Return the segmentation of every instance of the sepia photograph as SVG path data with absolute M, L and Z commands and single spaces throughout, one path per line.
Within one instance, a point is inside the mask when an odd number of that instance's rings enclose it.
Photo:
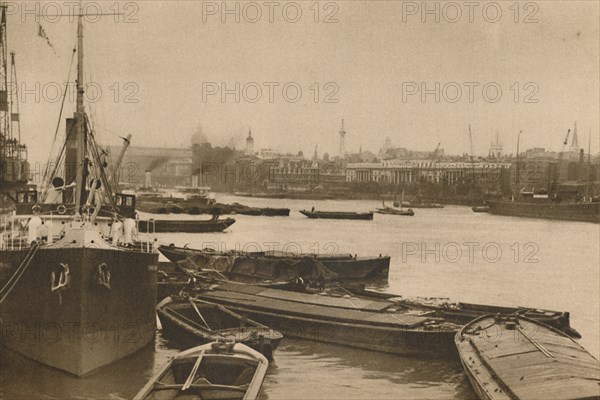
M 405 1 L 401 0 L 144 0 L 50 1 L 0 1 L 0 400 L 589 400 L 600 398 L 600 0 Z

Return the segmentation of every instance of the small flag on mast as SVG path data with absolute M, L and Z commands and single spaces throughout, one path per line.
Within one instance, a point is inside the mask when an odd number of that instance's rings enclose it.
M 56 55 L 56 51 L 53 45 L 50 41 L 50 40 L 41 24 L 39 22 L 38 25 L 38 36 L 46 40 L 47 44 L 53 49 L 55 55 Z

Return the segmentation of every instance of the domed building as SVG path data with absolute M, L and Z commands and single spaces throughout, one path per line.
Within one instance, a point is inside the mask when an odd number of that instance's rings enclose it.
M 201 126 L 198 126 L 196 132 L 192 135 L 191 140 L 191 144 L 192 146 L 197 145 L 201 145 L 209 142 L 206 136 L 203 132 Z

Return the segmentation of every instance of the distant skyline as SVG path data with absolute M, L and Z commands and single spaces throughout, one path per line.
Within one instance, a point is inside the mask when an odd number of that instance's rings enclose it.
M 588 132 L 592 134 L 592 153 L 598 153 L 600 125 L 600 54 L 599 3 L 594 1 L 536 2 L 535 24 L 521 21 L 532 12 L 521 8 L 517 24 L 509 3 L 500 2 L 503 14 L 498 23 L 487 22 L 477 11 L 471 24 L 465 14 L 457 23 L 427 19 L 425 23 L 406 6 L 409 2 L 322 2 L 317 24 L 311 2 L 298 2 L 303 17 L 296 23 L 286 22 L 278 12 L 271 24 L 266 8 L 257 23 L 246 22 L 242 12 L 239 24 L 232 15 L 222 24 L 223 10 L 205 9 L 210 2 L 178 1 L 138 1 L 135 8 L 118 10 L 137 23 L 124 23 L 108 16 L 97 22 L 85 22 L 86 80 L 95 82 L 104 96 L 88 107 L 101 142 L 118 146 L 121 136 L 133 133 L 133 146 L 187 146 L 199 123 L 212 144 L 226 146 L 232 138 L 244 139 L 250 126 L 256 141 L 255 149 L 272 148 L 286 152 L 312 155 L 317 144 L 321 153 L 338 154 L 340 119 L 345 118 L 347 151 L 368 150 L 376 153 L 388 137 L 399 147 L 432 152 L 439 142 L 447 154 L 469 153 L 468 124 L 472 125 L 474 154 L 487 155 L 492 136 L 499 132 L 506 153 L 515 153 L 517 132 L 522 129 L 521 148 L 543 147 L 558 152 L 567 131 L 577 120 L 580 145 L 587 150 Z M 17 9 L 8 18 L 8 48 L 15 51 L 22 96 L 20 105 L 22 138 L 29 147 L 31 161 L 46 162 L 60 110 L 57 91 L 67 78 L 77 26 L 65 17 L 57 22 L 43 17 L 39 21 L 57 54 L 38 33 L 36 18 Z M 59 133 L 64 134 L 64 118 L 73 114 L 74 103 L 68 100 Z M 431 93 L 422 102 L 421 89 L 433 90 L 438 82 L 439 103 Z M 497 87 L 503 91 L 497 103 L 490 101 Z M 299 87 L 303 92 L 297 102 L 288 101 Z M 98 2 L 107 14 L 114 2 Z M 45 1 L 38 8 L 56 14 Z M 221 99 L 223 85 L 234 92 L 226 95 Z M 486 99 L 479 89 L 485 86 L 490 89 Z M 338 23 L 322 22 L 328 14 Z M 473 103 L 469 98 L 470 87 L 474 90 Z M 241 11 L 249 3 L 239 3 Z
M 358 154 L 362 152 L 370 152 L 376 155 L 386 146 L 387 139 L 390 139 L 392 148 L 398 149 L 403 148 L 409 151 L 426 152 L 434 153 L 436 150 L 444 152 L 445 156 L 461 156 L 465 154 L 469 155 L 470 149 L 466 149 L 460 153 L 447 153 L 441 144 L 434 149 L 417 149 L 395 143 L 389 136 L 382 144 L 372 143 L 370 148 L 366 148 L 359 146 L 354 149 L 346 149 L 346 154 Z M 568 136 L 567 145 L 561 145 L 559 149 L 552 149 L 537 145 L 526 148 L 521 147 L 520 152 L 522 153 L 528 150 L 543 149 L 549 152 L 566 152 L 573 151 L 576 144 L 578 149 L 584 149 L 586 155 L 588 152 L 588 147 L 587 136 L 584 144 L 579 131 L 575 131 L 575 123 L 572 128 L 568 128 L 569 132 L 565 132 L 564 139 Z M 235 138 L 231 138 L 228 143 L 214 143 L 204 134 L 199 135 L 199 130 L 197 129 L 195 134 L 191 135 L 190 143 L 184 143 L 179 146 L 171 146 L 178 148 L 186 148 L 194 144 L 209 143 L 214 146 L 224 147 L 226 146 L 242 151 L 246 148 L 247 131 L 245 136 L 241 135 Z M 505 145 L 501 137 L 498 133 L 491 136 L 489 141 L 487 150 L 480 154 L 473 154 L 477 157 L 488 157 L 491 150 L 501 151 L 502 155 L 516 155 L 516 143 Z M 261 138 L 254 133 L 252 135 L 254 143 L 254 151 L 257 155 L 261 150 L 272 150 L 277 151 L 282 154 L 297 154 L 297 151 L 285 151 L 275 148 L 261 145 Z M 305 154 L 305 158 L 312 158 L 316 149 L 319 159 L 326 153 L 331 157 L 338 157 L 338 152 L 319 151 L 317 143 L 315 148 L 311 154 Z M 592 149 L 592 156 L 598 155 L 600 151 Z M 578 139 L 573 140 L 576 132 Z

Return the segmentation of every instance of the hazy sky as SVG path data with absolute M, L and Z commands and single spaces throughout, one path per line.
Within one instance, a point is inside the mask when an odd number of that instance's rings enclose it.
M 199 123 L 213 144 L 226 144 L 232 137 L 243 138 L 251 126 L 256 148 L 275 148 L 283 151 L 312 153 L 317 143 L 321 152 L 337 153 L 340 119 L 346 119 L 346 147 L 349 152 L 362 148 L 377 152 L 388 135 L 397 146 L 433 151 L 439 141 L 448 154 L 469 152 L 468 125 L 472 125 L 475 154 L 487 154 L 492 135 L 499 131 L 507 152 L 515 152 L 517 131 L 523 130 L 522 148 L 537 146 L 558 150 L 568 128 L 577 120 L 580 143 L 586 146 L 590 129 L 592 133 L 592 152 L 598 151 L 599 119 L 599 6 L 597 1 L 571 1 L 515 2 L 475 2 L 472 23 L 465 3 L 427 3 L 432 10 L 439 6 L 440 22 L 435 22 L 435 15 L 421 15 L 421 2 L 379 1 L 341 1 L 316 3 L 320 11 L 317 17 L 313 1 L 273 2 L 273 22 L 266 2 L 246 3 L 226 2 L 229 9 L 239 8 L 239 24 L 235 14 L 222 14 L 223 2 L 153 1 L 122 2 L 104 1 L 88 5 L 87 12 L 94 13 L 98 6 L 107 14 L 118 8 L 125 16 L 104 16 L 101 22 L 85 22 L 86 79 L 102 88 L 102 98 L 90 107 L 102 141 L 119 144 L 118 135 L 134 134 L 133 145 L 164 146 L 187 146 Z M 42 96 L 21 93 L 22 135 L 31 150 L 32 161 L 45 161 L 61 107 L 56 94 L 57 83 L 64 86 L 76 37 L 76 26 L 66 15 L 58 21 L 44 16 L 39 19 L 57 54 L 39 37 L 35 15 L 26 14 L 20 1 L 9 16 L 9 48 L 17 52 L 19 79 L 27 89 Z M 39 11 L 52 15 L 70 12 L 66 2 L 39 2 Z M 207 94 L 206 89 L 220 89 L 222 83 L 235 92 L 236 81 L 240 84 L 238 104 L 234 95 Z M 422 100 L 420 92 L 410 96 L 407 90 L 421 90 L 422 85 L 433 91 Z M 74 111 L 72 100 L 65 107 L 68 116 Z M 440 102 L 435 102 L 436 81 L 439 85 Z M 297 102 L 293 102 L 298 86 L 303 91 Z M 495 103 L 497 88 L 503 92 Z M 461 17 L 453 5 L 461 5 Z M 487 83 L 487 99 L 481 92 Z M 469 97 L 469 87 L 473 88 L 473 102 Z M 282 93 L 286 83 L 288 101 Z M 256 86 L 263 91 L 258 99 Z M 135 22 L 124 24 L 123 17 Z M 27 2 L 29 10 L 37 3 Z M 256 16 L 257 5 L 263 15 Z M 325 23 L 327 17 L 338 22 Z

